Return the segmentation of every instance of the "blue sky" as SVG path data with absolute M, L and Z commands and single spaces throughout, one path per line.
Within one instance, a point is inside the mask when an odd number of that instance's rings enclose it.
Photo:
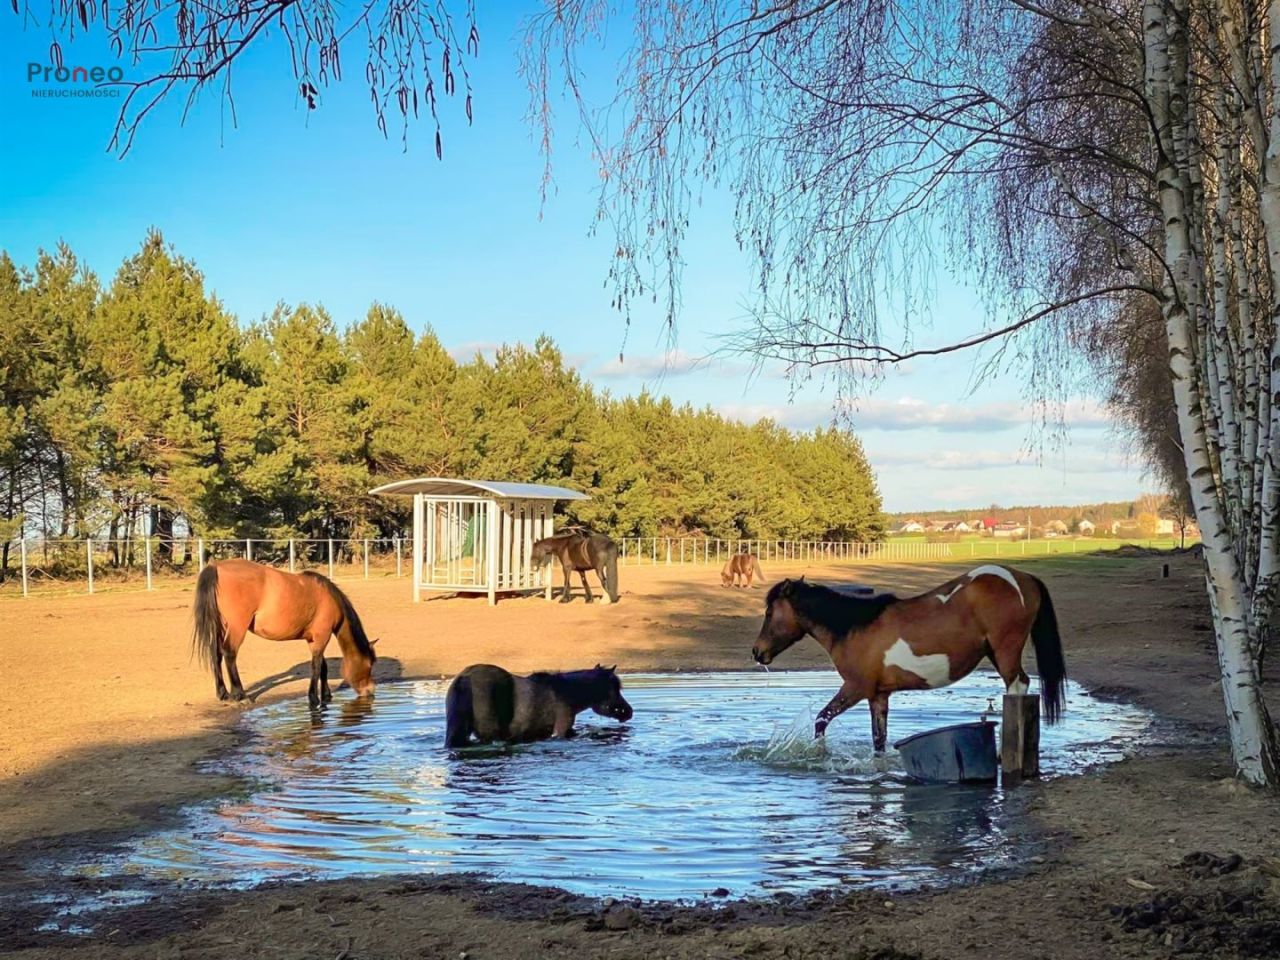
M 833 390 L 814 382 L 796 393 L 776 368 L 752 376 L 746 359 L 693 363 L 717 347 L 716 336 L 739 327 L 751 286 L 722 198 L 712 196 L 693 225 L 686 253 L 681 324 L 673 353 L 658 314 L 638 311 L 629 334 L 611 304 L 606 278 L 612 246 L 609 235 L 589 236 L 595 208 L 596 171 L 568 123 L 557 145 L 554 196 L 540 209 L 541 161 L 525 120 L 526 88 L 516 72 L 515 7 L 481 14 L 482 54 L 472 65 L 476 121 L 468 129 L 459 103 L 445 103 L 445 161 L 437 162 L 428 125 L 411 127 L 407 152 L 393 127 L 390 141 L 378 134 L 361 77 L 324 91 L 321 109 L 310 113 L 297 102 L 285 46 L 274 36 L 236 74 L 237 127 L 232 127 L 216 97 L 207 97 L 181 125 L 176 102 L 159 109 L 143 126 L 133 151 L 123 161 L 106 151 L 117 102 L 33 99 L 25 65 L 48 62 L 50 34 L 36 24 L 17 31 L 8 9 L 0 14 L 0 122 L 9 140 L 0 163 L 0 242 L 19 263 L 32 263 L 37 249 L 64 240 L 105 280 L 154 225 L 201 268 L 217 295 L 244 321 L 256 319 L 279 301 L 323 303 L 341 324 L 359 318 L 375 299 L 393 305 L 418 329 L 430 324 L 459 356 L 549 333 L 590 380 L 618 395 L 646 387 L 744 419 L 767 415 L 798 429 L 831 422 Z M 1130 499 L 1145 485 L 1097 406 L 1081 396 L 1068 404 L 1066 447 L 1039 449 L 1016 373 L 972 388 L 973 358 L 952 356 L 912 363 L 859 402 L 851 418 L 878 472 L 887 510 Z M 959 278 L 942 277 L 932 309 L 931 341 L 981 331 L 986 319 Z M 67 64 L 114 64 L 97 36 L 64 48 Z M 605 56 L 586 85 L 603 96 L 613 78 Z

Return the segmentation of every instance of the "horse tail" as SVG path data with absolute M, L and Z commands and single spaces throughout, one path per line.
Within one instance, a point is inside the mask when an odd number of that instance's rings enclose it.
M 446 694 L 446 722 L 445 745 L 448 749 L 467 746 L 473 731 L 474 723 L 471 681 L 467 674 L 461 674 L 454 679 Z
M 357 650 L 372 663 L 376 661 L 377 656 L 368 638 L 359 615 L 347 595 L 332 581 L 323 575 L 308 570 L 307 574 L 319 580 L 339 607 Z
M 212 563 L 205 566 L 198 577 L 193 606 L 194 624 L 192 636 L 192 654 L 204 660 L 216 674 L 218 668 L 218 655 L 225 633 L 224 627 L 218 604 L 218 576 L 216 566 Z
M 616 544 L 610 541 L 606 549 L 605 567 L 606 577 L 605 589 L 613 603 L 618 602 L 620 594 L 618 583 L 618 557 L 619 551 Z
M 1065 661 L 1055 609 L 1047 587 L 1039 578 L 1031 576 L 1039 589 L 1041 597 L 1040 607 L 1031 629 L 1031 636 L 1035 650 L 1041 685 L 1041 696 L 1046 722 L 1052 724 L 1057 722 L 1063 710 L 1066 673 Z
M 751 562 L 754 575 L 759 578 L 763 583 L 764 577 L 762 568 L 758 557 L 754 555 L 751 555 Z

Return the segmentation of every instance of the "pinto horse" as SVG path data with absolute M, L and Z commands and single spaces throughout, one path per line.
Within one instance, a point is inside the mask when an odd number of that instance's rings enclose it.
M 885 750 L 889 695 L 895 691 L 944 687 L 971 673 L 985 657 L 992 661 L 1010 693 L 1025 694 L 1029 682 L 1020 662 L 1028 638 L 1033 642 L 1041 681 L 1041 698 L 1047 723 L 1056 723 L 1062 711 L 1066 669 L 1056 617 L 1047 588 L 1037 577 L 1009 567 L 984 564 L 916 598 L 900 599 L 890 594 L 858 599 L 803 580 L 783 580 L 768 591 L 764 622 L 752 650 L 754 659 L 763 666 L 806 635 L 814 637 L 827 651 L 844 682 L 839 691 L 815 718 L 814 737 L 821 737 L 832 720 L 863 699 L 869 702 L 875 752 Z
M 361 698 L 373 694 L 372 667 L 377 658 L 358 615 L 347 596 L 327 577 L 310 571 L 294 574 L 242 559 L 231 559 L 208 564 L 198 578 L 194 604 L 193 650 L 209 664 L 215 676 L 215 689 L 219 700 L 241 700 L 245 696 L 237 667 L 237 653 L 248 631 L 271 641 L 306 640 L 311 653 L 311 673 L 308 699 L 313 707 L 332 698 L 324 652 L 332 635 L 336 635 L 343 655 L 343 677 Z M 232 686 L 229 694 L 223 679 L 223 661 Z

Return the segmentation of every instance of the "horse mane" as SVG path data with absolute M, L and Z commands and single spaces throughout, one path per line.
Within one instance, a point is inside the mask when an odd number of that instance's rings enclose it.
M 535 672 L 529 675 L 528 680 L 543 684 L 551 688 L 554 693 L 561 695 L 571 692 L 580 692 L 583 683 L 602 680 L 610 674 L 597 668 L 581 670 L 557 672 L 545 671 Z
M 357 648 L 371 663 L 376 662 L 377 655 L 368 639 L 360 617 L 346 594 L 328 577 L 314 571 L 304 571 L 300 576 L 313 578 L 321 584 L 339 606 L 348 625 Z
M 864 628 L 874 623 L 888 607 L 898 602 L 900 598 L 890 593 L 881 594 L 868 598 L 853 597 L 822 585 L 808 583 L 803 580 L 785 580 L 772 587 L 766 597 L 767 606 L 785 594 L 792 602 L 798 611 L 828 629 L 837 637 L 843 637 L 855 630 Z

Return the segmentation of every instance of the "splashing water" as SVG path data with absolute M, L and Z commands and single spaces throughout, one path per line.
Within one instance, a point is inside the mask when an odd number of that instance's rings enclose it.
M 146 837 L 118 858 L 81 867 L 83 871 L 210 884 L 248 884 L 274 878 L 474 871 L 504 879 L 559 885 L 583 893 L 686 900 L 722 887 L 734 894 L 801 891 L 823 885 L 917 882 L 1014 861 L 1027 823 L 996 787 L 919 786 L 906 781 L 892 752 L 879 760 L 872 755 L 867 711 L 851 710 L 832 724 L 822 742 L 813 740 L 813 716 L 841 683 L 833 672 L 626 675 L 623 685 L 636 717 L 624 727 L 585 713 L 576 740 L 448 752 L 442 747 L 444 682 L 384 684 L 373 702 L 340 699 L 316 715 L 298 700 L 251 711 L 243 721 L 252 735 L 222 766 L 258 783 L 250 794 L 191 809 L 185 826 Z M 1093 700 L 1073 684 L 1064 723 L 1042 730 L 1043 767 L 1053 777 L 1120 757 L 1146 734 L 1150 717 L 1136 708 Z M 891 740 L 950 723 L 976 719 L 1000 682 L 994 675 L 976 674 L 947 689 L 897 695 L 889 721 Z

